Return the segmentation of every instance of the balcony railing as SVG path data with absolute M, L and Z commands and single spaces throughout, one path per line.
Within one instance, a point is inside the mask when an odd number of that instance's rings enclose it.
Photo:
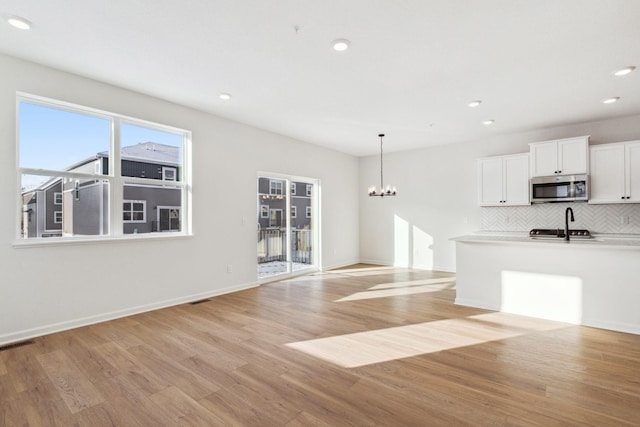
M 286 261 L 286 229 L 265 229 L 258 231 L 258 263 L 265 263 L 279 261 Z M 291 246 L 292 262 L 312 265 L 312 254 L 313 244 L 312 237 L 312 230 L 302 229 L 293 229 L 291 232 Z

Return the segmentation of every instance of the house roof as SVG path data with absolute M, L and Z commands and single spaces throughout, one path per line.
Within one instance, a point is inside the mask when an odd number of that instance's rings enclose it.
M 142 142 L 135 145 L 123 147 L 121 149 L 121 159 L 128 160 L 139 161 L 149 163 L 156 163 L 176 166 L 180 166 L 180 148 L 154 142 Z M 103 157 L 109 157 L 108 151 L 98 153 L 98 156 Z
M 154 142 L 143 142 L 134 145 L 121 148 L 121 159 L 135 161 L 180 167 L 180 148 Z M 103 151 L 94 156 L 82 160 L 67 168 L 67 170 L 72 170 L 102 157 L 109 158 L 108 151 Z M 53 184 L 60 179 L 56 177 L 35 187 L 23 191 L 23 194 L 37 190 L 42 190 Z

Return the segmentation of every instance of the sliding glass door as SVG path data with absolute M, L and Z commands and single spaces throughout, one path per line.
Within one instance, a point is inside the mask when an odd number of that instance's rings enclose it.
M 286 176 L 277 174 L 259 174 L 257 181 L 258 230 L 257 247 L 258 280 L 267 280 L 281 276 L 318 269 L 318 236 L 316 223 L 318 202 L 318 181 L 313 179 Z

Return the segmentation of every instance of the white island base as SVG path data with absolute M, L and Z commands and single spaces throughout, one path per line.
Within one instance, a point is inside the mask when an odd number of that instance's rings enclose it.
M 627 241 L 622 242 L 595 240 L 590 242 L 574 241 L 535 241 L 528 238 L 508 238 L 484 237 L 475 235 L 456 238 L 457 282 L 456 304 L 493 310 L 631 333 L 640 334 L 640 245 Z

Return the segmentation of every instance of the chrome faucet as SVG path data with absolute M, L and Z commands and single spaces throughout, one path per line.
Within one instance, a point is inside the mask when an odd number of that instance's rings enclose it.
M 574 216 L 572 208 L 568 207 L 565 211 L 565 227 L 564 234 L 565 234 L 564 238 L 565 242 L 570 240 L 569 233 L 569 221 L 568 216 L 569 212 L 571 214 L 570 218 L 571 222 L 574 222 Z

